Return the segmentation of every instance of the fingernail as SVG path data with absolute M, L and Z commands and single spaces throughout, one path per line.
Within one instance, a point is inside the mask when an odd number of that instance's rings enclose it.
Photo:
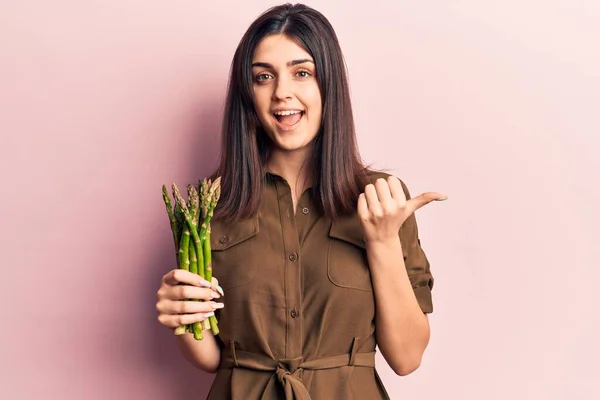
M 201 286 L 206 287 L 211 287 L 211 284 L 207 281 L 206 280 L 201 278 L 200 281 L 199 280 Z
M 436 199 L 436 201 L 443 201 L 447 200 L 447 197 L 439 199 Z
M 205 316 L 206 317 L 210 317 L 215 315 L 214 312 L 208 312 L 210 313 L 206 313 Z
M 219 293 L 223 296 L 224 296 L 224 292 L 222 288 L 218 285 L 216 288 Z
M 211 298 L 220 298 L 221 296 L 218 292 L 212 291 L 211 292 Z
M 224 304 L 222 303 L 213 303 L 212 306 L 214 309 L 219 309 L 224 307 Z

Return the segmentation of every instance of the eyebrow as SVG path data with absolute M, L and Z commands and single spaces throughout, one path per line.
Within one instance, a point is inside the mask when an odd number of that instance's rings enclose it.
M 287 63 L 287 67 L 292 67 L 300 64 L 307 63 L 313 63 L 314 65 L 314 61 L 310 59 L 299 59 L 297 60 L 293 60 Z M 273 65 L 268 63 L 262 62 L 256 62 L 252 64 L 252 67 L 273 68 Z

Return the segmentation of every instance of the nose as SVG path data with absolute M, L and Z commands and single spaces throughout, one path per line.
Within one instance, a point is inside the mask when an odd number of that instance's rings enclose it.
M 292 85 L 289 79 L 279 77 L 276 82 L 273 94 L 273 100 L 284 100 L 292 98 Z

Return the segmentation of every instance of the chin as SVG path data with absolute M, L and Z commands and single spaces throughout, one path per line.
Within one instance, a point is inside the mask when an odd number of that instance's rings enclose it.
M 268 135 L 270 138 L 272 143 L 276 149 L 283 151 L 290 152 L 295 151 L 302 150 L 310 146 L 315 136 L 309 137 L 309 135 L 303 132 L 295 132 L 291 131 L 287 132 L 279 132 L 276 130 L 272 130 Z
M 303 150 L 307 148 L 308 148 L 309 144 L 305 141 L 298 142 L 294 141 L 289 141 L 285 140 L 287 141 L 277 141 L 275 142 L 275 146 L 279 149 L 286 152 L 291 152 Z

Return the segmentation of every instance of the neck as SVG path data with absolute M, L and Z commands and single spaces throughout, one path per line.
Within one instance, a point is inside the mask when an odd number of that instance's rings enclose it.
M 297 199 L 307 188 L 313 185 L 311 172 L 312 166 L 310 165 L 309 152 L 287 152 L 277 149 L 273 149 L 267 162 L 267 169 L 272 172 L 280 176 L 287 181 L 292 191 L 293 196 Z

